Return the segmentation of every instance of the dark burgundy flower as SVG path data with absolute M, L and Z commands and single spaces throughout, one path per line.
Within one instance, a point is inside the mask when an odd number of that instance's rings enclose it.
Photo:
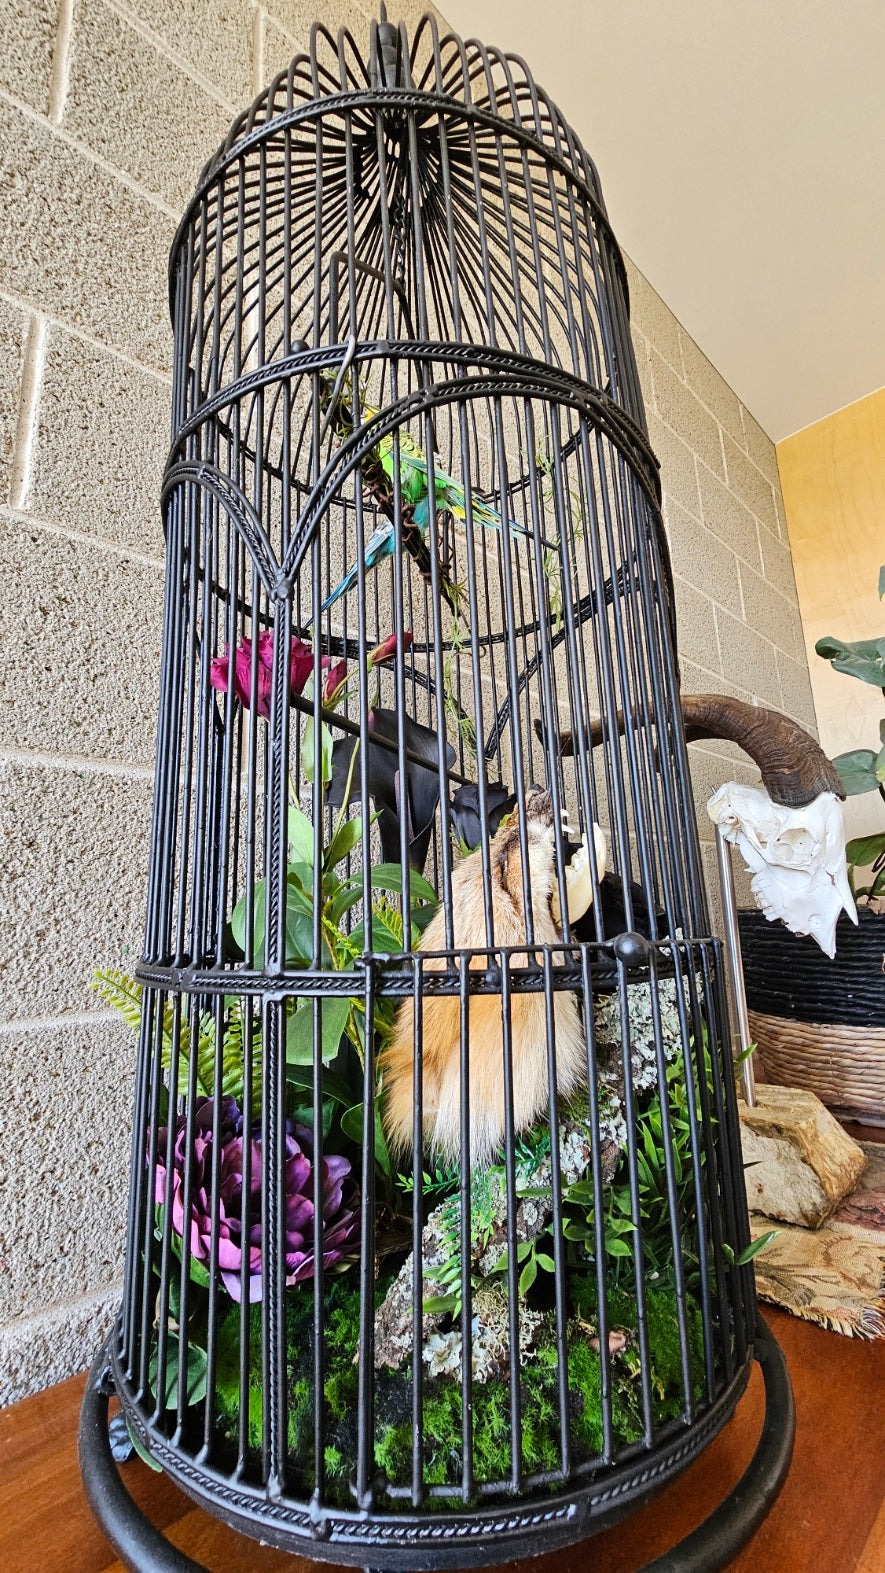
M 368 666 L 378 666 L 394 658 L 400 648 L 404 654 L 411 646 L 413 642 L 413 632 L 407 631 L 400 637 L 395 632 L 391 634 L 377 645 L 367 656 Z
M 331 657 L 323 656 L 321 665 L 323 669 L 322 702 L 324 706 L 332 705 L 347 676 L 347 662 L 343 659 L 333 662 Z
M 264 717 L 269 718 L 274 636 L 272 631 L 266 630 L 257 637 L 257 709 Z M 234 692 L 245 707 L 250 704 L 253 657 L 253 646 L 250 638 L 244 637 L 234 652 Z M 291 639 L 289 680 L 291 692 L 300 695 L 314 668 L 313 651 L 294 634 Z M 229 684 L 231 662 L 229 648 L 226 644 L 224 655 L 213 659 L 210 668 L 210 685 L 219 691 L 226 692 Z
M 245 1142 L 241 1113 L 234 1097 L 222 1099 L 219 1131 L 221 1147 L 219 1190 L 215 1199 L 218 1217 L 218 1265 L 222 1282 L 234 1301 L 241 1298 L 243 1178 Z M 308 1128 L 290 1119 L 286 1121 L 284 1178 L 286 1285 L 292 1285 L 314 1276 L 313 1134 Z M 360 1220 L 357 1189 L 348 1159 L 335 1154 L 323 1156 L 323 1262 L 326 1269 L 334 1268 L 358 1249 Z M 212 1180 L 214 1098 L 196 1099 L 193 1147 L 193 1184 L 189 1223 L 190 1256 L 207 1268 L 210 1260 L 213 1203 Z M 182 1239 L 185 1231 L 184 1182 L 187 1120 L 182 1115 L 176 1124 L 171 1187 L 165 1164 L 167 1130 L 160 1130 L 154 1201 L 161 1206 L 171 1201 L 173 1231 Z M 262 1158 L 260 1121 L 252 1127 L 249 1170 L 248 1300 L 260 1300 L 262 1293 L 262 1248 L 261 1215 Z

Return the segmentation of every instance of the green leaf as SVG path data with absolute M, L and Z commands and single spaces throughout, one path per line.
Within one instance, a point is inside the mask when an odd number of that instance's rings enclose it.
M 386 954 L 402 954 L 404 950 L 403 937 L 400 928 L 395 925 L 397 914 L 385 913 L 377 907 L 372 908 L 372 951 Z M 350 937 L 353 944 L 358 947 L 359 953 L 366 947 L 366 925 L 361 923 L 353 929 Z
M 337 926 L 347 911 L 359 902 L 363 894 L 363 881 L 362 874 L 357 874 L 341 882 L 330 899 L 327 910 L 330 922 Z
M 555 1260 L 545 1253 L 538 1251 L 536 1254 L 535 1259 L 539 1267 L 549 1272 L 555 1272 Z
M 344 822 L 339 828 L 325 854 L 324 861 L 324 868 L 328 870 L 333 868 L 349 854 L 361 838 L 363 830 L 363 817 L 358 815 Z
M 520 1296 L 525 1296 L 534 1283 L 538 1272 L 536 1257 L 532 1257 L 526 1262 L 519 1279 L 519 1292 Z
M 428 1298 L 424 1301 L 422 1308 L 425 1315 L 437 1315 L 451 1313 L 455 1313 L 460 1310 L 460 1298 L 454 1295 L 447 1295 Z
M 197 1345 L 189 1343 L 187 1348 L 186 1405 L 191 1406 L 205 1397 L 208 1365 L 206 1351 Z M 177 1399 L 179 1368 L 179 1343 L 171 1337 L 167 1346 L 167 1353 L 163 1407 L 169 1409 L 177 1407 Z M 149 1378 L 151 1386 L 155 1392 L 158 1372 L 158 1351 L 153 1352 L 149 1366 Z
M 885 564 L 879 570 L 878 590 L 879 598 L 885 597 Z
M 385 1138 L 378 1104 L 376 1100 L 374 1111 L 374 1158 L 385 1175 L 392 1179 L 394 1170 Z M 361 1101 L 345 1111 L 341 1117 L 341 1126 L 343 1133 L 361 1147 L 363 1139 L 363 1105 Z
M 286 1033 L 286 1059 L 289 1064 L 312 1065 L 314 1056 L 314 1000 L 303 1000 L 288 1017 Z M 350 998 L 332 998 L 323 1000 L 319 1005 L 321 1057 L 324 1062 L 332 1060 L 337 1053 L 350 1015 L 351 1003 Z
M 874 766 L 877 782 L 881 783 L 885 783 L 885 747 L 883 747 L 876 758 Z
M 607 1232 L 605 1244 L 606 1254 L 613 1257 L 632 1257 L 633 1253 L 631 1246 L 625 1241 L 618 1237 L 610 1238 Z
M 313 913 L 300 911 L 294 906 L 287 906 L 286 917 L 286 960 L 296 965 L 309 965 L 313 956 Z
M 772 1230 L 766 1232 L 755 1240 L 736 1258 L 736 1265 L 741 1266 L 745 1265 L 769 1246 L 781 1231 Z
M 371 869 L 371 885 L 373 889 L 379 889 L 402 894 L 403 888 L 402 867 L 398 864 L 378 864 Z M 417 900 L 438 904 L 437 894 L 427 880 L 416 871 L 410 869 L 409 876 L 410 897 L 413 903 Z
M 265 881 L 258 882 L 251 893 L 244 893 L 234 907 L 231 914 L 230 927 L 233 938 L 240 949 L 245 952 L 246 918 L 250 905 L 254 904 L 256 924 L 253 928 L 253 942 L 257 950 L 263 936 L 264 906 L 263 896 Z M 260 912 L 261 934 L 256 931 Z
M 291 902 L 298 910 L 312 912 L 313 903 L 314 872 L 312 863 L 297 861 L 287 866 L 287 902 Z
M 878 789 L 878 782 L 874 768 L 875 755 L 872 750 L 856 750 L 837 756 L 833 761 L 841 779 L 847 795 L 857 795 Z
M 854 867 L 862 868 L 871 865 L 885 850 L 885 832 L 880 832 L 875 834 L 853 839 L 846 844 L 846 858 L 848 863 Z
M 429 925 L 436 914 L 437 907 L 428 902 L 420 906 L 411 908 L 411 916 L 413 935 L 420 936 Z
M 325 1069 L 322 1080 L 324 1099 L 327 1097 L 346 1107 L 353 1103 L 354 1092 L 342 1076 Z M 289 1064 L 286 1073 L 287 1081 L 294 1086 L 311 1090 L 313 1083 L 312 1065 L 308 1067 L 296 1064 Z
M 335 1111 L 335 1099 L 323 1097 L 321 1109 L 322 1117 L 321 1123 L 323 1140 L 327 1138 L 330 1132 Z M 292 1118 L 313 1130 L 314 1120 L 313 1103 L 296 1105 L 291 1111 Z
M 293 862 L 304 862 L 312 871 L 314 858 L 314 827 L 312 822 L 297 804 L 290 803 L 288 807 L 287 826 L 288 845 L 291 849 Z
M 885 638 L 850 642 L 843 642 L 831 636 L 827 636 L 817 641 L 815 648 L 817 654 L 830 661 L 835 670 L 880 688 L 885 687 Z
M 137 1456 L 154 1472 L 162 1473 L 162 1467 L 146 1449 L 128 1419 L 126 1423 L 128 1435 Z
M 315 730 L 313 717 L 306 719 L 302 740 L 301 756 L 303 769 L 307 780 L 313 783 L 315 779 L 315 769 L 317 762 L 317 752 L 314 735 Z M 333 742 L 331 734 L 324 722 L 320 725 L 320 766 L 322 782 L 325 784 L 332 780 L 332 752 Z

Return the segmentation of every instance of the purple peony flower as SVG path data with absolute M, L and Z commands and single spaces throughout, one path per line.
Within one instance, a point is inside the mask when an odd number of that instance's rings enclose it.
M 286 1285 L 292 1285 L 314 1276 L 313 1134 L 306 1126 L 286 1120 L 284 1182 L 285 1201 Z M 241 1299 L 243 1167 L 244 1143 L 242 1115 L 234 1097 L 222 1098 L 220 1126 L 221 1155 L 218 1197 L 218 1266 L 224 1286 L 235 1302 Z M 323 1155 L 323 1264 L 331 1269 L 358 1249 L 360 1218 L 357 1190 L 348 1160 L 341 1155 Z M 196 1099 L 193 1151 L 193 1187 L 189 1220 L 191 1258 L 208 1268 L 210 1257 L 212 1215 L 213 1097 Z M 262 1148 L 259 1121 L 252 1128 L 249 1186 L 248 1296 L 251 1303 L 262 1298 L 262 1240 L 261 1221 Z M 176 1126 L 171 1188 L 165 1162 L 167 1130 L 160 1130 L 154 1201 L 161 1206 L 171 1201 L 173 1231 L 182 1238 L 185 1230 L 183 1193 L 186 1150 L 186 1116 L 180 1116 Z

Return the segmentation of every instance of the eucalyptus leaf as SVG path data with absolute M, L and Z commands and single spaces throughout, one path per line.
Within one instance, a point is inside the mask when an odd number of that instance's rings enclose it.
M 136 1454 L 153 1472 L 162 1473 L 162 1467 L 145 1448 L 134 1428 L 127 1418 L 126 1424 L 129 1437 Z
M 885 564 L 879 570 L 878 590 L 879 598 L 885 597 Z
M 767 1248 L 781 1231 L 773 1230 L 766 1232 L 757 1238 L 752 1244 L 745 1248 L 736 1259 L 736 1265 L 741 1266 L 745 1265 Z

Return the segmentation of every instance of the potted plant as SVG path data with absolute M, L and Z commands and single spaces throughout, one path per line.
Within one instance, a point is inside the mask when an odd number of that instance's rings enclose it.
M 849 878 L 858 908 L 856 926 L 843 914 L 837 925 L 835 958 L 825 958 L 813 940 L 764 922 L 756 912 L 739 915 L 750 1026 L 769 1078 L 787 1084 L 808 1087 L 841 1116 L 885 1125 L 885 828 L 849 841 L 846 850 Z M 885 691 L 885 637 L 848 643 L 827 635 L 816 643 L 815 650 L 838 671 Z M 885 720 L 880 721 L 878 749 L 855 749 L 833 759 L 847 797 L 875 791 L 885 801 Z M 879 577 L 880 596 L 885 595 L 885 567 Z
M 885 909 L 885 828 L 872 834 L 853 839 L 846 847 L 849 874 L 856 899 L 866 911 L 880 915 Z M 885 697 L 885 638 L 845 643 L 831 636 L 818 640 L 815 649 L 817 654 L 830 661 L 833 669 L 879 688 Z M 834 759 L 848 796 L 877 792 L 885 802 L 885 717 L 879 721 L 879 745 L 877 749 L 863 749 L 847 752 Z M 870 869 L 870 882 L 857 888 L 857 869 Z M 879 597 L 885 596 L 885 565 L 879 574 Z

